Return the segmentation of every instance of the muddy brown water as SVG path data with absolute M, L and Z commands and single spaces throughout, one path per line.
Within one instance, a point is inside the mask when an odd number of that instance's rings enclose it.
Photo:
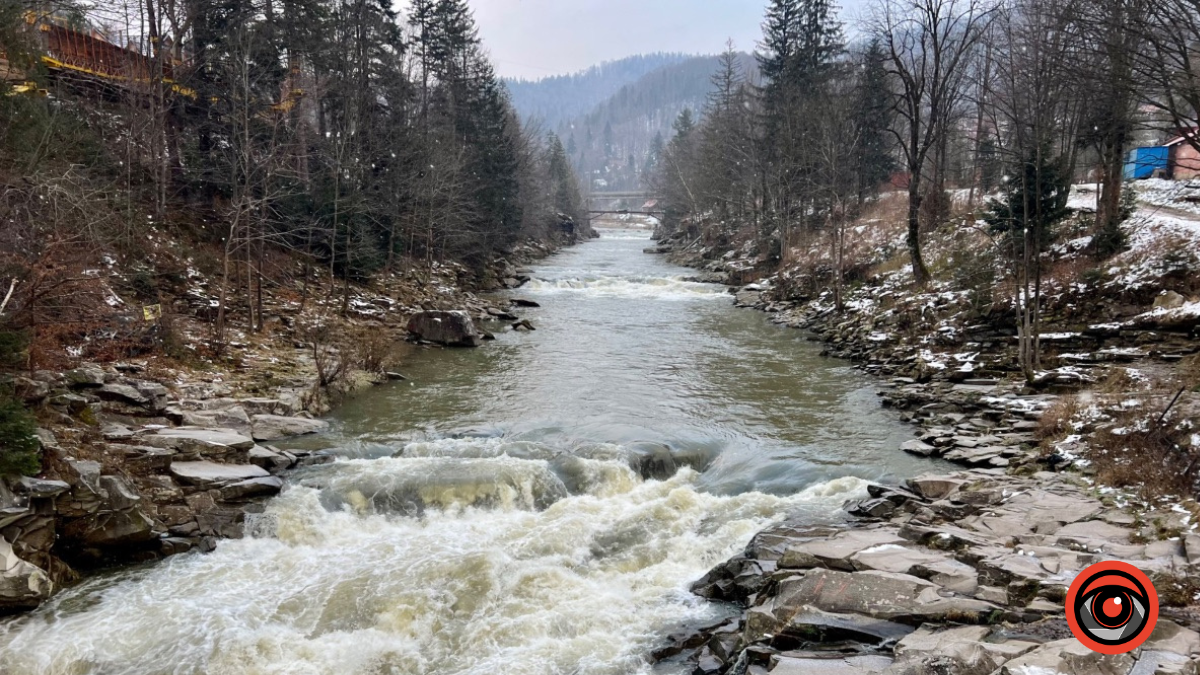
M 0 623 L 0 673 L 74 675 L 233 674 L 620 674 L 652 671 L 645 655 L 678 625 L 705 621 L 726 610 L 689 594 L 688 583 L 742 548 L 755 532 L 784 517 L 836 524 L 843 501 L 864 494 L 866 480 L 896 480 L 938 467 L 896 450 L 912 431 L 878 404 L 871 381 L 842 362 L 822 358 L 802 333 L 775 326 L 761 313 L 736 309 L 724 288 L 684 281 L 691 273 L 641 251 L 650 244 L 646 231 L 606 230 L 600 239 L 560 253 L 535 268 L 535 281 L 513 295 L 537 301 L 541 308 L 517 310 L 537 326 L 535 333 L 500 332 L 497 341 L 477 350 L 421 350 L 406 361 L 407 381 L 375 389 L 338 410 L 330 433 L 303 443 L 338 449 L 339 462 L 295 474 L 290 487 L 251 522 L 253 537 L 222 543 L 214 554 L 177 556 L 160 564 L 99 576 L 64 592 L 30 615 Z

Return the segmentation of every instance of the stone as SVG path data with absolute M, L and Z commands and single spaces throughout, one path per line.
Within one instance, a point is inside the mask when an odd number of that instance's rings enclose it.
M 229 450 L 245 451 L 255 446 L 255 441 L 232 430 L 191 427 L 179 427 L 159 429 L 152 435 L 146 436 L 146 443 L 156 445 L 160 443 L 171 449 L 192 449 L 196 447 L 205 448 L 214 447 Z
M 892 659 L 885 656 L 873 655 L 842 656 L 838 655 L 831 658 L 807 658 L 779 657 L 768 672 L 772 675 L 874 675 L 882 672 L 892 664 Z
M 540 304 L 534 301 L 518 298 L 510 299 L 510 304 L 514 306 L 526 308 L 539 308 Z
M 256 415 L 251 418 L 253 430 L 252 435 L 256 441 L 270 441 L 317 433 L 324 431 L 329 428 L 327 422 L 298 417 L 287 417 L 271 415 Z
M 1134 664 L 1134 660 L 1129 654 L 1106 655 L 1095 652 L 1082 645 L 1078 640 L 1069 639 L 1050 642 L 1007 662 L 996 671 L 997 675 L 1114 675 L 1128 675 Z
M 856 571 L 870 570 L 908 574 L 912 574 L 914 568 L 942 562 L 948 560 L 946 555 L 926 549 L 912 548 L 896 544 L 883 544 L 856 553 L 850 559 Z
M 277 477 L 253 478 L 228 485 L 220 489 L 220 498 L 225 501 L 236 501 L 274 495 L 279 493 L 284 485 L 283 480 Z
M 1180 294 L 1170 290 L 1164 292 L 1155 298 L 1152 308 L 1155 310 L 1172 310 L 1182 308 L 1186 302 L 1186 298 Z
M 149 403 L 150 399 L 133 386 L 121 384 L 106 384 L 95 391 L 95 394 L 105 401 L 113 401 L 138 406 L 143 406 Z
M 120 477 L 111 475 L 102 475 L 99 480 L 101 486 L 107 496 L 106 507 L 113 510 L 120 511 L 135 508 L 141 501 L 141 496 Z
M 1014 641 L 993 642 L 987 640 L 992 631 L 990 627 L 976 626 L 966 626 L 942 629 L 929 626 L 924 626 L 900 640 L 893 649 L 897 659 L 896 671 L 914 673 L 954 673 L 958 675 L 984 675 L 990 673 L 1007 661 L 1029 652 L 1037 647 L 1036 643 L 1024 641 Z
M 823 611 L 810 606 L 801 606 L 797 612 L 788 619 L 782 629 L 777 632 L 781 635 L 795 636 L 805 641 L 813 641 L 822 643 L 848 641 L 870 644 L 892 643 L 910 633 L 914 628 L 903 624 L 856 614 L 838 614 Z
M 291 467 L 295 463 L 295 458 L 262 446 L 256 446 L 248 452 L 250 463 L 272 472 L 281 471 Z
M 926 499 L 932 501 L 943 499 L 949 496 L 966 484 L 964 480 L 941 476 L 930 476 L 926 475 L 907 480 L 907 485 L 912 491 Z
M 153 522 L 141 511 L 135 509 L 126 511 L 102 512 L 69 521 L 62 527 L 62 537 L 70 546 L 102 549 L 135 545 L 149 541 L 153 538 Z
M 787 548 L 779 562 L 780 568 L 795 568 L 804 569 L 816 567 L 826 567 L 851 571 L 855 569 L 851 557 L 863 551 L 885 545 L 893 545 L 905 543 L 895 530 L 886 529 L 862 530 L 856 529 L 842 532 L 826 539 L 817 539 Z
M 106 375 L 103 369 L 95 365 L 86 365 L 66 372 L 64 375 L 69 385 L 74 388 L 95 388 L 104 386 L 106 382 Z
M 418 339 L 447 346 L 462 347 L 478 347 L 481 341 L 479 333 L 471 319 L 469 313 L 463 310 L 454 311 L 423 311 L 412 316 L 407 326 L 408 332 Z
M 903 443 L 900 449 L 907 453 L 925 457 L 933 456 L 937 451 L 936 447 L 923 442 L 919 440 L 914 440 Z
M 175 421 L 187 427 L 225 428 L 242 433 L 248 432 L 251 428 L 251 420 L 245 409 L 240 406 L 233 406 L 214 410 L 196 411 L 181 411 L 170 416 Z
M 805 574 L 801 579 L 781 582 L 780 598 L 787 596 L 805 599 L 805 603 L 823 611 L 835 613 L 853 613 L 902 623 L 919 624 L 930 621 L 981 622 L 1000 609 L 997 605 L 973 599 L 943 596 L 936 584 L 909 575 L 870 571 L 850 573 L 835 570 L 815 569 Z
M 39 479 L 30 477 L 22 477 L 14 484 L 13 489 L 16 494 L 25 495 L 32 499 L 53 498 L 70 490 L 70 485 L 64 481 Z
M 0 610 L 6 611 L 25 610 L 35 608 L 43 601 L 49 598 L 53 591 L 53 584 L 47 574 L 36 566 L 18 557 L 14 551 L 12 545 L 4 538 L 0 536 Z
M 270 477 L 269 473 L 260 467 L 253 465 L 238 465 L 222 464 L 206 461 L 197 461 L 193 462 L 173 462 L 170 467 L 171 474 L 182 483 L 206 489 L 257 478 Z

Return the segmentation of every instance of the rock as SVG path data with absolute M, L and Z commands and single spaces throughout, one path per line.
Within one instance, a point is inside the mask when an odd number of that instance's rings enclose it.
M 509 302 L 514 306 L 526 308 L 539 308 L 541 305 L 537 302 L 525 299 L 518 298 L 514 298 Z
M 1135 664 L 1133 659 L 1129 654 L 1106 655 L 1095 652 L 1083 646 L 1078 640 L 1070 639 L 1047 643 L 1021 656 L 1009 661 L 999 668 L 996 675 L 1114 675 L 1127 675 Z
M 278 494 L 283 489 L 283 480 L 277 477 L 260 477 L 242 481 L 220 488 L 221 499 L 225 501 L 237 501 Z
M 106 508 L 118 511 L 128 510 L 136 507 L 141 501 L 140 495 L 121 477 L 109 475 L 104 475 L 99 478 L 102 489 L 107 496 Z
M 953 620 L 966 623 L 980 623 L 1001 608 L 979 600 L 943 596 L 935 584 L 909 575 L 870 571 L 850 573 L 833 570 L 815 569 L 805 574 L 801 579 L 782 582 L 779 597 L 805 598 L 805 603 L 823 611 L 835 613 L 852 613 L 901 623 L 920 624 L 925 622 Z
M 385 377 L 390 381 L 406 381 L 409 379 L 402 374 L 397 372 L 392 372 L 390 371 L 385 373 Z
M 0 536 L 0 611 L 10 611 L 31 609 L 36 607 L 43 601 L 49 598 L 53 591 L 53 585 L 48 575 L 41 569 L 19 558 L 8 541 Z
M 70 490 L 70 485 L 64 481 L 39 479 L 28 477 L 19 478 L 13 487 L 15 494 L 25 495 L 33 499 L 53 498 Z
M 68 547 L 77 547 L 103 549 L 136 545 L 153 539 L 153 522 L 142 511 L 134 510 L 111 512 L 101 512 L 67 522 L 62 529 L 62 538 L 68 542 Z
M 536 329 L 530 321 L 526 319 L 527 320 L 522 320 L 512 324 L 513 330 L 520 331 L 535 331 Z
M 146 443 L 157 446 L 160 444 L 171 449 L 188 450 L 211 448 L 240 451 L 248 450 L 255 446 L 255 441 L 232 430 L 192 427 L 161 428 L 153 434 L 146 437 Z
M 816 539 L 787 549 L 778 563 L 781 568 L 803 569 L 822 567 L 851 571 L 856 568 L 850 558 L 860 552 L 882 546 L 901 544 L 905 541 L 892 529 L 859 530 L 846 530 L 828 539 Z
M 64 375 L 69 385 L 74 388 L 91 388 L 102 387 L 106 382 L 106 375 L 101 367 L 94 365 L 87 365 L 68 371 Z
M 1020 656 L 1038 647 L 1037 643 L 1022 641 L 987 641 L 992 629 L 985 627 L 966 626 L 946 629 L 924 626 L 915 632 L 901 639 L 894 649 L 897 660 L 892 672 L 905 673 L 954 673 L 958 675 L 987 675 L 1007 661 Z
M 1169 290 L 1164 292 L 1155 298 L 1153 305 L 1153 310 L 1171 310 L 1178 309 L 1186 304 L 1186 298 L 1178 293 Z
M 926 475 L 907 480 L 907 485 L 912 491 L 926 499 L 932 501 L 940 500 L 949 496 L 966 484 L 964 480 L 941 476 L 930 476 Z
M 173 462 L 170 467 L 171 474 L 183 483 L 206 489 L 217 487 L 256 478 L 270 477 L 269 473 L 260 467 L 252 465 L 237 465 L 221 464 L 205 461 L 194 462 Z
M 826 643 L 831 642 L 851 641 L 872 644 L 892 643 L 912 632 L 913 627 L 893 622 L 855 614 L 837 614 L 823 611 L 810 606 L 801 606 L 778 632 L 779 635 L 794 636 L 805 641 Z
M 96 395 L 102 399 L 108 401 L 113 401 L 138 406 L 143 406 L 149 403 L 150 399 L 133 386 L 121 384 L 105 384 L 95 391 Z
M 167 415 L 175 421 L 185 426 L 197 428 L 221 428 L 243 433 L 251 430 L 251 420 L 245 409 L 240 406 L 230 406 L 232 407 L 203 411 L 184 411 Z
M 410 318 L 407 330 L 418 339 L 447 346 L 464 347 L 478 347 L 481 341 L 478 331 L 471 319 L 469 313 L 463 310 L 454 311 L 422 311 Z
M 251 418 L 254 441 L 267 441 L 278 440 L 321 432 L 328 429 L 328 423 L 323 421 L 297 417 L 286 417 L 271 415 L 256 415 Z
M 874 655 L 842 656 L 837 655 L 827 658 L 807 658 L 779 657 L 769 672 L 772 675 L 874 675 L 882 672 L 892 663 L 892 659 L 884 656 Z
M 282 471 L 291 467 L 295 462 L 295 458 L 273 450 L 259 446 L 256 446 L 249 451 L 249 459 L 250 463 L 272 472 Z
M 928 457 L 933 455 L 937 452 L 937 448 L 931 445 L 925 443 L 919 440 L 913 440 L 903 443 L 900 449 L 908 453 L 924 457 Z
M 251 398 L 247 399 L 240 399 L 236 402 L 238 406 L 250 415 L 261 415 L 259 414 L 290 416 L 296 412 L 296 406 L 289 402 L 275 398 Z

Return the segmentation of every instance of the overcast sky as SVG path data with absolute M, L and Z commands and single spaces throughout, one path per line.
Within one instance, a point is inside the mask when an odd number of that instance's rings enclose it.
M 761 36 L 761 24 L 766 4 L 765 0 L 470 0 L 485 44 L 501 75 L 533 79 L 577 71 L 599 63 L 641 53 L 660 52 L 680 52 L 692 54 L 713 54 L 721 51 L 727 39 L 732 38 L 740 51 L 753 50 Z M 852 23 L 868 0 L 843 0 L 841 15 L 845 22 Z

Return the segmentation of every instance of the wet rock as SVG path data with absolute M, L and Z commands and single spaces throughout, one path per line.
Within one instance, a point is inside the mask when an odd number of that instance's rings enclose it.
M 536 329 L 530 321 L 526 319 L 513 323 L 512 326 L 513 330 L 518 331 L 535 331 Z
M 260 467 L 252 465 L 236 465 L 222 464 L 206 461 L 195 461 L 193 462 L 173 462 L 170 467 L 171 474 L 177 479 L 185 484 L 207 489 L 256 478 L 269 477 L 269 473 Z
M 0 612 L 16 611 L 34 608 L 49 597 L 53 591 L 53 585 L 48 575 L 41 569 L 17 556 L 11 544 L 0 536 Z
M 283 480 L 277 477 L 260 477 L 242 481 L 220 488 L 221 499 L 225 501 L 239 501 L 278 494 L 283 488 Z
M 531 300 L 518 298 L 514 298 L 509 302 L 514 306 L 526 308 L 538 308 L 542 305 L 536 302 Z
M 68 546 L 101 549 L 125 547 L 147 542 L 153 538 L 153 523 L 145 514 L 138 510 L 103 512 L 72 520 L 65 523 L 62 529 L 62 537 L 69 542 Z
M 274 473 L 291 467 L 295 463 L 296 458 L 274 450 L 260 446 L 256 446 L 248 452 L 250 463 Z
M 454 311 L 425 311 L 415 314 L 408 323 L 407 330 L 417 339 L 441 345 L 459 347 L 478 347 L 481 341 L 479 334 L 468 312 L 461 310 Z
M 253 436 L 256 441 L 267 441 L 278 440 L 322 432 L 328 429 L 328 423 L 323 421 L 297 417 L 286 417 L 271 415 L 256 415 L 251 419 L 253 427 Z

